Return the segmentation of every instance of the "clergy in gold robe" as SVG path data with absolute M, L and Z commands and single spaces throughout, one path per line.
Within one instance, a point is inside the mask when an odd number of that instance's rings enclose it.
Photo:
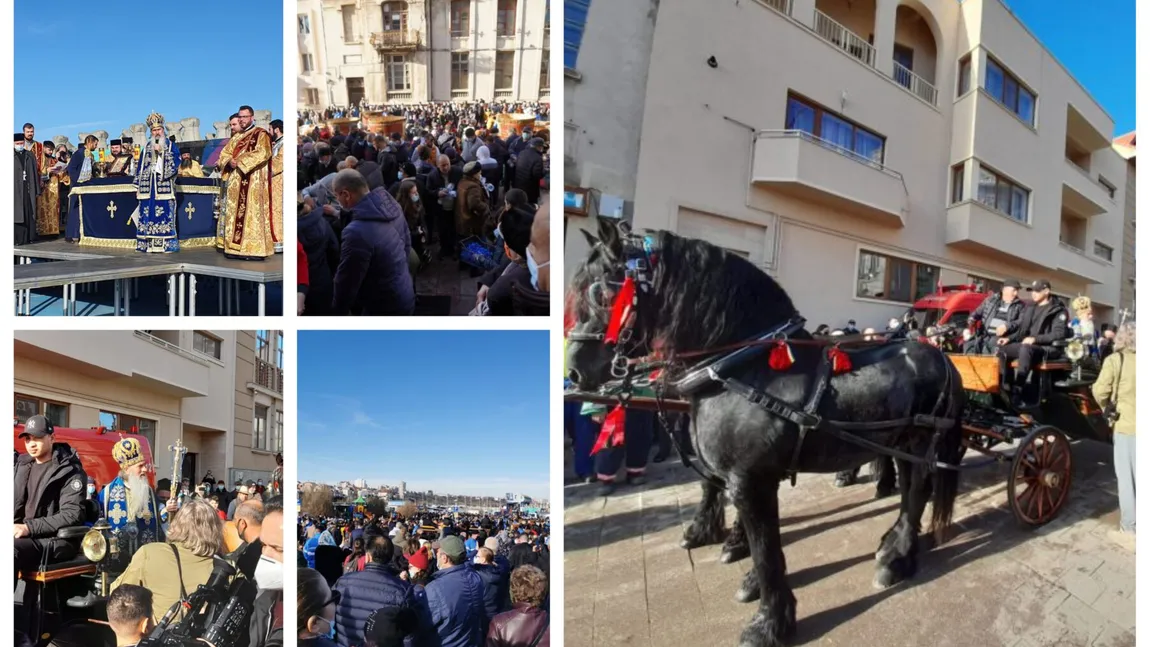
M 54 156 L 55 148 L 52 142 L 46 141 L 43 146 L 47 152 L 44 163 L 47 165 L 44 169 L 46 177 L 43 190 L 38 199 L 36 231 L 39 236 L 54 236 L 60 234 L 60 211 L 62 186 L 67 186 L 70 180 L 66 172 L 66 165 Z
M 179 177 L 203 178 L 204 176 L 200 163 L 192 158 L 190 152 L 186 151 L 181 151 L 181 160 L 178 172 Z
M 240 131 L 231 137 L 219 156 L 218 167 L 226 184 L 226 194 L 224 218 L 217 244 L 228 257 L 261 260 L 274 254 L 273 216 L 271 207 L 272 193 L 272 141 L 269 132 L 252 124 L 254 110 L 243 105 L 238 112 Z
M 270 122 L 271 132 L 274 139 L 272 159 L 272 198 L 271 205 L 273 216 L 273 232 L 274 248 L 276 253 L 282 253 L 283 249 L 283 163 L 283 121 L 277 119 Z
M 111 149 L 111 158 L 105 162 L 106 168 L 106 176 L 110 177 L 119 176 L 127 176 L 132 175 L 133 159 L 131 155 L 124 150 L 120 139 L 114 139 L 110 141 Z

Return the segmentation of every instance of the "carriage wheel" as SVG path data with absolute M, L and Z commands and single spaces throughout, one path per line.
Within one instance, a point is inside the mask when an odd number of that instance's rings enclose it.
M 1024 439 L 1013 459 L 1008 484 L 1008 499 L 1012 512 L 1020 524 L 1031 527 L 1041 526 L 1052 520 L 1059 512 L 1067 500 L 1071 485 L 1073 464 L 1070 444 L 1063 432 L 1052 426 L 1040 426 L 1031 431 Z

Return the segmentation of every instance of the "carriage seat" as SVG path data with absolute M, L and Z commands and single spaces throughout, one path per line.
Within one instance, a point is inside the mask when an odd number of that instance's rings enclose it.
M 28 582 L 45 584 L 79 575 L 94 575 L 97 571 L 96 564 L 87 559 L 79 548 L 79 543 L 91 528 L 86 525 L 61 527 L 50 541 L 54 542 L 59 541 L 74 543 L 77 547 L 77 555 L 71 559 L 65 561 L 42 564 L 38 570 L 18 573 L 18 577 Z M 100 514 L 96 501 L 86 500 L 83 502 L 84 518 L 88 523 L 94 523 Z

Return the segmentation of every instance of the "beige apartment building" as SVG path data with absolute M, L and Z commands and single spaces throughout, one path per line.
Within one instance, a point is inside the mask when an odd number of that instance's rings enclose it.
M 587 247 L 574 228 L 594 228 L 601 212 L 632 219 L 636 228 L 666 229 L 710 241 L 746 257 L 780 281 L 811 325 L 841 326 L 850 318 L 862 326 L 880 326 L 938 285 L 1047 278 L 1061 296 L 1090 295 L 1102 321 L 1112 321 L 1121 297 L 1127 164 L 1112 146 L 1113 119 L 999 0 L 750 0 L 736 4 L 661 0 L 656 14 L 620 3 L 590 2 L 574 69 L 565 69 L 568 185 L 588 190 L 587 215 L 567 213 L 567 279 Z M 641 104 L 617 113 L 612 98 L 595 107 L 590 88 L 639 84 L 622 95 Z M 630 29 L 633 41 L 618 37 Z
M 298 69 L 299 109 L 323 109 L 330 105 L 347 106 L 365 100 L 372 104 L 460 100 L 496 100 L 549 101 L 549 0 L 397 0 L 382 2 L 359 0 L 297 0 Z
M 216 479 L 269 479 L 283 442 L 283 336 L 281 331 L 16 331 L 15 336 L 15 418 L 20 423 L 32 415 L 45 414 L 56 426 L 78 428 L 104 427 L 115 430 L 137 430 L 151 445 L 159 478 L 170 477 L 172 457 L 167 448 L 179 439 L 188 447 L 182 473 L 198 482 L 209 470 Z
M 1136 132 L 1131 132 L 1117 138 L 1114 142 L 1115 151 L 1127 161 L 1126 189 L 1122 257 L 1122 265 L 1120 299 L 1120 307 L 1135 313 L 1136 281 L 1135 243 L 1136 221 Z

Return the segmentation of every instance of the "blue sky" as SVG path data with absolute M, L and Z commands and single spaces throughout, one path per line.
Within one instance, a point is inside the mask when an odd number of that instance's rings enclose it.
M 1136 33 L 1135 0 L 1109 0 L 1086 3 L 1074 0 L 1006 0 L 1006 4 L 1104 108 L 1115 121 L 1114 137 L 1135 129 L 1136 114 L 1135 37 Z
M 43 1 L 19 0 L 14 15 L 15 96 L 14 133 L 26 122 L 33 122 L 39 142 L 62 133 L 75 143 L 78 131 L 107 130 L 113 138 L 132 123 L 142 123 L 151 111 L 158 111 L 168 119 L 199 117 L 201 136 L 213 131 L 212 122 L 226 120 L 242 103 L 273 111 L 273 118 L 283 118 L 283 5 L 281 0 L 168 2 L 135 0 L 100 2 L 85 0 Z M 142 54 L 145 29 L 152 25 L 160 31 L 159 55 Z
M 329 482 L 365 478 L 370 485 L 406 483 L 409 489 L 459 494 L 502 496 L 509 491 L 549 499 L 549 393 L 550 383 L 548 334 L 544 331 L 299 331 L 298 427 L 299 479 Z

